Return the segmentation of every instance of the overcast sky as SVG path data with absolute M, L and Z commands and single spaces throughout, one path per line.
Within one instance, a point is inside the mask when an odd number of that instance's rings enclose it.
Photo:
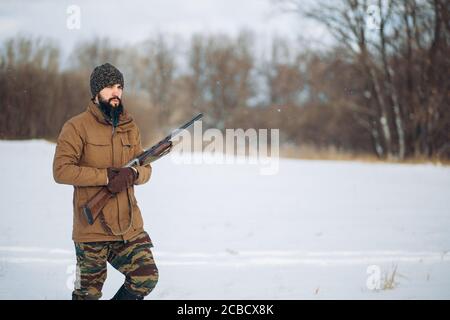
M 268 41 L 275 35 L 281 35 L 293 39 L 300 34 L 306 38 L 321 41 L 326 38 L 327 34 L 321 26 L 313 22 L 304 20 L 293 14 L 281 14 L 271 0 L 115 0 L 82 1 L 78 0 L 27 0 L 0 0 L 0 41 L 21 34 L 48 37 L 56 40 L 65 52 L 69 51 L 75 43 L 98 36 L 103 37 L 108 37 L 119 44 L 132 44 L 143 40 L 153 33 L 157 32 L 180 35 L 187 38 L 194 33 L 220 33 L 236 34 L 239 30 L 246 29 L 254 31 L 259 41 Z M 70 5 L 76 5 L 80 10 L 80 29 L 69 29 L 66 24 L 70 14 L 66 12 Z

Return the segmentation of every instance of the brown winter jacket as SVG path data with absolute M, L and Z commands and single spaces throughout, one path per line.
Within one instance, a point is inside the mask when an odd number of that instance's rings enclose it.
M 113 132 L 111 124 L 107 122 L 99 108 L 91 102 L 86 111 L 72 118 L 65 123 L 58 138 L 53 164 L 53 172 L 54 178 L 57 183 L 74 185 L 73 202 L 73 230 L 72 239 L 76 242 L 83 242 L 127 240 L 143 231 L 143 220 L 134 195 L 134 186 L 119 193 L 110 199 L 93 225 L 89 225 L 80 208 L 107 183 L 107 167 L 121 167 L 143 151 L 138 127 L 128 112 L 124 110 L 120 117 L 118 125 Z M 151 165 L 135 167 L 139 173 L 135 185 L 146 183 L 151 177 Z

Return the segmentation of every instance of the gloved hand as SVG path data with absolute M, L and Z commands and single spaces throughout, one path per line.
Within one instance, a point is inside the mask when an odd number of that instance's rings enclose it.
M 129 167 L 125 168 L 107 168 L 108 179 L 108 183 L 107 187 L 110 192 L 115 194 L 120 192 L 124 190 L 128 187 L 134 184 L 137 177 L 136 171 Z
M 107 168 L 107 171 L 108 183 L 118 174 L 119 170 L 117 168 L 113 168 L 109 167 L 111 168 Z

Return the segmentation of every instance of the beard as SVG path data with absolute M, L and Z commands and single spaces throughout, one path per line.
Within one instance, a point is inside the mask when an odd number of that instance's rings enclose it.
M 119 97 L 113 97 L 108 100 L 104 99 L 99 95 L 99 100 L 98 98 L 99 103 L 98 105 L 100 109 L 104 115 L 107 121 L 111 123 L 114 127 L 117 127 L 119 120 L 120 114 L 124 113 L 123 112 L 123 108 L 122 101 Z M 118 99 L 119 103 L 117 106 L 112 106 L 111 102 L 114 98 Z

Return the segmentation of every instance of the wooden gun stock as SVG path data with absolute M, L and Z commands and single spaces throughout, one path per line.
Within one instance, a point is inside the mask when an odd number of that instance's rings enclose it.
M 87 220 L 90 225 L 92 225 L 103 208 L 107 203 L 114 195 L 105 187 L 104 187 L 96 193 L 86 204 L 82 206 L 83 213 Z

